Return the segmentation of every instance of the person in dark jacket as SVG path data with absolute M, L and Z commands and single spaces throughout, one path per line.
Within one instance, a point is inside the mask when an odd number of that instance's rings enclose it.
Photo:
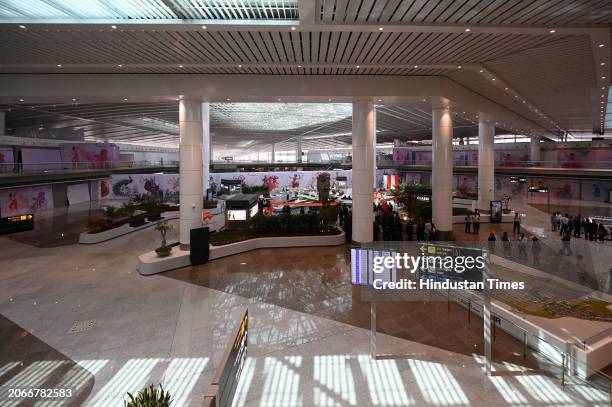
M 409 219 L 407 224 L 406 227 L 407 240 L 410 241 L 414 240 L 413 239 L 414 229 L 414 223 L 412 219 Z
M 495 234 L 492 232 L 491 232 L 488 238 L 488 248 L 490 253 L 494 253 L 495 252 L 496 244 L 496 239 L 497 241 Z
M 508 258 L 511 257 L 511 242 L 507 233 L 508 232 L 503 232 L 502 241 L 503 246 L 504 256 Z
M 531 248 L 533 259 L 533 265 L 536 266 L 540 265 L 539 256 L 541 252 L 541 245 L 538 238 L 535 236 L 533 236 Z

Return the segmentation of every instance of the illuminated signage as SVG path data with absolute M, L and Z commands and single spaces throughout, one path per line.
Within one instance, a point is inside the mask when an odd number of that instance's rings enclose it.
M 251 218 L 255 216 L 258 212 L 259 210 L 258 205 L 254 205 L 250 210 L 249 217 Z
M 529 192 L 533 192 L 546 193 L 549 191 L 548 187 L 544 186 L 530 186 L 529 188 Z
M 246 210 L 227 210 L 227 220 L 232 221 L 246 221 L 246 217 L 247 213 Z
M 527 182 L 527 178 L 525 177 L 511 176 L 510 178 L 510 182 L 513 183 L 525 183 Z
M 13 233 L 23 231 L 32 230 L 34 225 L 34 214 L 21 214 L 2 218 L 0 218 L 0 234 Z
M 416 198 L 416 200 L 424 202 L 430 202 L 431 198 L 430 196 L 424 195 L 417 195 Z

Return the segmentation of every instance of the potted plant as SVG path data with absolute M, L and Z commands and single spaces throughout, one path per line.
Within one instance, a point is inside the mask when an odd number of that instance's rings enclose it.
M 511 199 L 512 199 L 510 195 L 506 194 L 505 193 L 502 197 L 503 207 L 504 205 L 503 213 L 510 213 L 510 209 L 509 206 Z
M 167 233 L 173 229 L 172 225 L 169 224 L 167 220 L 156 224 L 155 230 L 160 232 L 162 239 L 161 246 L 155 250 L 159 257 L 168 257 L 171 253 L 172 247 L 167 245 L 166 238 Z
M 172 400 L 169 393 L 163 389 L 161 383 L 158 387 L 151 384 L 150 386 L 139 391 L 135 396 L 128 392 L 128 400 L 124 401 L 124 407 L 170 407 Z

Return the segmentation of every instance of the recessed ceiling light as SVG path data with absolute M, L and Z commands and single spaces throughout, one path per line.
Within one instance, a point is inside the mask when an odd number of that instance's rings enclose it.
M 26 29 L 26 26 L 24 25 L 19 25 L 19 28 L 24 29 Z
M 183 65 L 182 64 L 177 67 L 182 68 L 183 68 Z
M 116 65 L 120 68 L 124 65 L 121 64 Z
M 231 101 L 231 98 L 228 98 L 225 100 L 230 101 Z
M 460 65 L 456 68 L 461 69 L 462 69 L 462 65 L 461 67 Z
M 295 25 L 294 27 L 293 25 L 291 28 L 292 31 L 295 31 L 296 29 Z
M 333 100 L 330 98 L 329 97 L 328 102 L 331 102 Z
M 600 64 L 601 66 L 605 66 L 605 62 L 601 62 Z
M 492 81 L 495 81 L 496 79 L 497 78 L 492 78 Z
M 556 33 L 556 30 L 553 29 L 549 31 L 551 34 Z
M 278 98 L 277 101 L 279 102 L 283 99 L 280 98 Z
M 471 30 L 470 28 L 467 28 L 463 31 L 468 32 L 472 31 Z
M 360 67 L 360 65 L 356 65 L 356 68 L 359 69 Z
M 111 25 L 112 30 L 113 29 L 116 29 L 118 27 L 114 25 Z
M 421 100 L 424 102 L 425 102 L 428 100 L 425 98 Z
M 508 91 L 510 89 L 507 87 L 505 87 L 505 90 Z
M 379 27 L 378 31 L 379 29 L 379 31 L 383 31 L 383 27 Z
M 238 68 L 242 68 L 242 65 L 240 64 L 239 63 Z
M 206 25 L 202 25 L 202 29 L 207 29 L 207 26 Z
M 483 73 L 485 71 L 481 69 L 481 70 L 478 71 L 481 73 Z
M 602 76 L 601 79 L 604 80 L 606 79 L 606 76 Z
M 598 47 L 600 48 L 602 48 L 606 45 L 602 44 L 599 44 Z
M 298 65 L 298 68 L 302 68 L 302 65 Z
M 24 99 L 22 98 L 19 99 L 20 102 L 24 102 Z
M 414 65 L 414 68 L 417 69 L 418 67 L 418 65 Z
M 123 98 L 124 101 L 127 101 L 129 99 L 127 98 Z
M 62 67 L 62 64 L 57 64 L 57 67 Z
M 379 99 L 376 101 L 381 102 L 382 102 L 382 99 Z
M 75 102 L 76 100 L 76 98 L 72 98 L 72 101 Z

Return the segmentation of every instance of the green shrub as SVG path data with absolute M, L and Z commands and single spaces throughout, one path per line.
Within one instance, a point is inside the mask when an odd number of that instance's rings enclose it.
M 269 192 L 269 190 L 268 186 L 264 184 L 264 185 L 253 186 L 243 185 L 242 188 L 242 193 L 245 194 L 253 194 L 260 193 L 258 194 Z
M 168 407 L 171 405 L 172 401 L 169 393 L 164 390 L 161 384 L 158 384 L 159 388 L 151 384 L 150 386 L 139 391 L 136 396 L 135 396 L 128 392 L 128 400 L 123 402 L 125 407 Z

